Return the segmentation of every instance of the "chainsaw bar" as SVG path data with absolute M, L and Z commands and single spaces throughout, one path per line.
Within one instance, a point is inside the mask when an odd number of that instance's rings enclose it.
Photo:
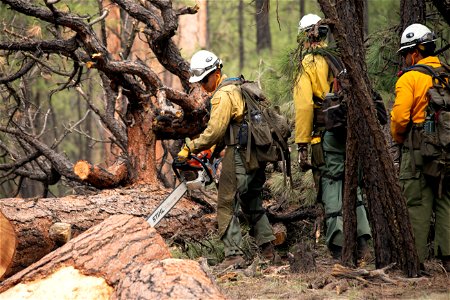
M 185 182 L 183 182 L 175 188 L 172 192 L 154 211 L 147 220 L 148 223 L 153 227 L 155 227 L 161 220 L 173 207 L 183 196 L 186 192 L 187 190 L 187 186 Z

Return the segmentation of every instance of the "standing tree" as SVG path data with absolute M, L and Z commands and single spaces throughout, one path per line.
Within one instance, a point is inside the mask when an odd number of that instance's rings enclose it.
M 198 85 L 189 85 L 188 63 L 184 60 L 172 39 L 178 27 L 178 18 L 182 15 L 196 13 L 199 6 L 174 8 L 171 1 L 160 0 L 150 1 L 120 0 L 87 2 L 83 5 L 99 5 L 94 10 L 54 0 L 39 1 L 11 0 L 2 0 L 2 7 L 18 15 L 4 26 L 0 46 L 0 56 L 1 62 L 0 79 L 2 99 L 0 130 L 0 146 L 2 157 L 0 168 L 3 180 L 13 180 L 17 178 L 28 178 L 43 182 L 46 186 L 54 184 L 62 178 L 75 183 L 87 183 L 98 188 L 107 188 L 139 182 L 144 183 L 156 183 L 155 152 L 156 139 L 170 139 L 198 134 L 203 128 L 207 119 L 206 98 Z M 103 128 L 109 134 L 105 137 L 115 150 L 114 163 L 102 167 L 81 160 L 75 165 L 57 148 L 72 131 L 89 136 L 80 126 L 93 112 Z M 51 109 L 47 112 L 31 98 L 30 84 L 52 76 L 56 79 L 58 87 L 50 91 L 47 98 L 51 104 L 78 97 L 86 102 L 89 108 L 79 120 L 66 124 L 64 130 L 48 138 L 56 124 L 50 122 L 55 115 Z M 144 62 L 142 57 L 131 57 L 131 49 L 137 38 L 146 43 L 160 65 L 179 79 L 184 91 L 179 91 L 164 84 L 153 64 Z M 120 33 L 119 53 L 112 53 L 109 49 L 110 36 L 107 36 L 106 23 L 110 10 L 116 7 L 120 9 L 121 20 L 128 20 Z M 103 104 L 87 92 L 89 79 L 95 82 L 95 88 L 103 97 Z M 26 28 L 14 23 L 18 18 L 34 20 L 35 26 Z M 91 137 L 94 142 L 99 142 L 98 138 Z
M 343 84 L 343 88 L 348 100 L 348 119 L 345 182 L 343 205 L 345 243 L 343 257 L 345 263 L 352 264 L 356 261 L 356 200 L 358 169 L 363 171 L 364 191 L 367 197 L 369 213 L 374 241 L 377 267 L 382 267 L 394 262 L 410 276 L 415 276 L 419 270 L 419 264 L 405 202 L 395 175 L 394 167 L 387 149 L 386 141 L 376 117 L 374 106 L 371 100 L 371 87 L 365 62 L 364 35 L 364 1 L 355 0 L 347 1 L 318 0 L 326 17 L 336 40 L 341 57 L 348 73 L 347 77 Z
M 450 1 L 448 0 L 432 0 L 433 5 L 434 5 L 443 17 L 447 24 L 450 26 Z
M 270 0 L 255 0 L 255 4 L 256 12 L 255 10 L 256 32 L 256 39 L 257 47 L 256 47 L 258 54 L 262 50 L 266 49 L 271 50 L 272 46 L 271 37 L 269 17 Z
M 239 0 L 238 13 L 238 24 L 239 44 L 239 70 L 242 74 L 242 71 L 244 67 L 245 54 L 244 49 L 244 4 L 243 0 Z
M 399 30 L 399 35 L 408 26 L 414 23 L 424 23 L 426 16 L 426 5 L 425 0 L 401 0 L 400 6 L 401 8 L 400 14 L 401 22 Z

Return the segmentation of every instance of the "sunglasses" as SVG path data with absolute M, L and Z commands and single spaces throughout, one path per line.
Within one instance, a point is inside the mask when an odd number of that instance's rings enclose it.
M 193 76 L 197 76 L 197 77 L 202 75 L 203 74 L 207 71 L 213 68 L 217 67 L 217 64 L 218 66 L 220 60 L 218 58 L 213 64 L 204 68 L 199 68 L 189 69 L 189 71 Z

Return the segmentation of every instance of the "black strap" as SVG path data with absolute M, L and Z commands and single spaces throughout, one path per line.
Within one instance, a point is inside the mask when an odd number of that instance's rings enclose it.
M 402 75 L 407 72 L 410 71 L 414 70 L 430 76 L 434 79 L 438 80 L 445 87 L 450 90 L 450 86 L 448 82 L 438 74 L 441 72 L 445 72 L 450 73 L 450 67 L 444 64 L 441 64 L 441 67 L 434 68 L 428 65 L 422 64 L 416 64 L 409 67 L 408 67 L 403 70 Z

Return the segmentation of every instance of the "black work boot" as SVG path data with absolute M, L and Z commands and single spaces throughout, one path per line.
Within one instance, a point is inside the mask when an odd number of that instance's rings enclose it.
M 231 255 L 233 256 L 228 256 L 218 265 L 218 269 L 220 270 L 224 270 L 228 268 L 229 267 L 234 266 L 232 267 L 236 269 L 239 268 L 243 268 L 245 265 L 245 259 L 240 255 Z
M 281 262 L 281 258 L 276 251 L 272 242 L 267 242 L 269 243 L 265 243 L 260 246 L 261 251 L 261 255 L 264 259 L 269 260 L 270 260 L 270 262 L 274 264 L 278 264 Z
M 341 259 L 342 255 L 342 248 L 341 246 L 333 245 L 335 244 L 330 244 L 329 248 L 333 258 L 339 260 Z
M 364 263 L 362 264 L 369 262 L 372 258 L 372 254 L 371 256 L 370 250 L 367 244 L 367 239 L 365 236 L 361 236 L 357 238 L 357 258 L 360 263 Z

